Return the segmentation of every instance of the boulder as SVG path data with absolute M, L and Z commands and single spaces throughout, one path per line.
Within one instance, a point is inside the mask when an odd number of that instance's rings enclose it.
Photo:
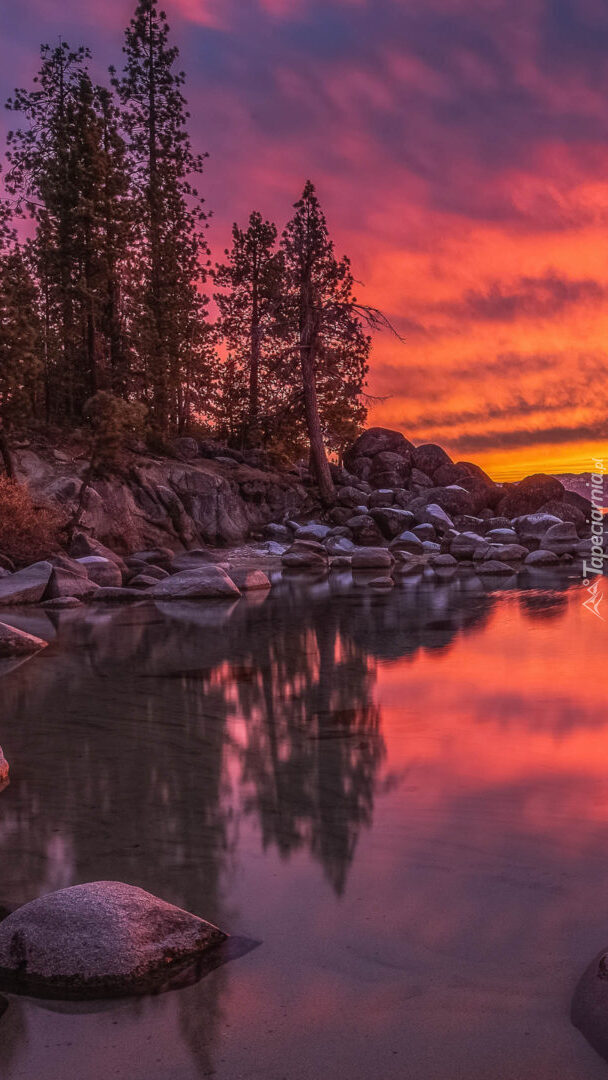
M 271 588 L 271 583 L 266 574 L 259 569 L 238 567 L 230 567 L 230 577 L 241 592 L 252 591 L 267 589 Z
M 434 526 L 437 531 L 442 535 L 449 529 L 453 527 L 453 522 L 450 516 L 438 504 L 430 502 L 426 505 L 424 517 L 426 521 Z
M 558 555 L 569 554 L 573 554 L 579 542 L 579 539 L 576 527 L 574 523 L 564 521 L 564 522 L 550 526 L 546 532 L 542 540 L 542 545 L 543 549 L 554 552 Z
M 384 452 L 395 453 L 410 462 L 414 451 L 414 446 L 400 432 L 378 427 L 368 429 L 359 436 L 348 450 L 344 453 L 344 463 L 347 469 L 360 475 L 354 467 L 355 463 L 362 458 L 372 459 L 377 455 Z
M 551 551 L 542 548 L 531 552 L 527 555 L 524 561 L 526 566 L 551 566 L 559 563 L 559 559 L 558 555 Z
M 410 485 L 414 491 L 433 487 L 433 481 L 429 476 L 418 469 L 412 469 L 410 476 Z
M 546 533 L 551 526 L 561 524 L 561 520 L 553 515 L 541 513 L 522 516 L 516 519 L 513 524 L 519 540 L 525 543 L 529 541 L 537 541 L 543 538 Z
M 395 501 L 395 491 L 392 489 L 386 488 L 381 488 L 371 493 L 368 498 L 368 506 L 371 510 L 372 507 L 380 507 L 385 508 L 392 507 Z
M 422 541 L 411 530 L 404 530 L 390 545 L 391 552 L 403 552 L 414 555 L 421 555 L 423 551 Z
M 475 515 L 476 501 L 469 491 L 460 485 L 450 485 L 443 487 L 436 487 L 429 489 L 425 496 L 427 504 L 431 503 L 436 504 L 450 516 L 461 514 Z
M 385 487 L 392 488 L 402 486 L 409 478 L 411 471 L 409 456 L 404 456 L 398 453 L 387 451 L 377 454 L 373 459 L 368 478 L 371 484 L 378 488 Z
M 132 558 L 136 559 L 143 563 L 155 565 L 167 570 L 175 554 L 172 549 L 164 547 L 154 549 L 141 551 L 133 553 Z
M 1 579 L 0 584 L 0 605 L 14 605 L 38 603 L 42 600 L 48 585 L 53 569 L 52 563 L 43 561 L 31 565 L 26 568 Z
M 329 560 L 328 553 L 324 546 L 314 541 L 297 541 L 282 555 L 282 565 L 288 569 L 327 569 Z
M 86 570 L 89 580 L 99 586 L 108 587 L 120 587 L 123 582 L 123 573 L 120 567 L 113 561 L 105 557 L 93 555 L 84 557 L 77 560 L 80 564 Z
M 364 545 L 377 546 L 381 544 L 383 539 L 383 535 L 377 523 L 371 516 L 371 514 L 362 514 L 351 517 L 347 522 L 347 527 L 351 530 L 353 538 L 357 544 Z
M 128 581 L 128 588 L 142 592 L 147 590 L 154 586 L 158 581 L 160 579 L 147 575 L 146 573 L 142 573 L 135 576 Z
M 448 465 L 452 464 L 450 457 L 443 448 L 436 444 L 423 444 L 413 449 L 411 458 L 413 467 L 429 477 L 433 478 L 438 469 L 444 465 Z
M 333 535 L 327 537 L 324 542 L 324 546 L 329 555 L 348 555 L 353 551 L 355 546 L 352 540 L 346 536 Z
M 549 501 L 541 506 L 540 512 L 552 515 L 563 521 L 572 523 L 576 525 L 577 529 L 581 535 L 588 532 L 588 528 L 591 521 L 592 508 L 589 502 L 586 512 L 576 504 L 570 502 L 564 497 L 564 501 L 553 500 Z
M 510 518 L 533 514 L 540 509 L 543 505 L 552 500 L 563 501 L 565 492 L 563 484 L 554 477 L 543 474 L 534 474 L 515 484 L 505 486 L 505 492 L 498 504 L 498 512 Z
M 435 470 L 434 479 L 435 486 L 439 486 L 460 485 L 463 480 L 470 478 L 470 472 L 462 463 L 456 464 L 448 460 L 448 462 L 443 463 Z
M 101 881 L 74 886 L 47 894 L 19 908 L 0 923 L 0 978 L 6 987 L 34 994 L 72 998 L 125 996 L 150 992 L 165 985 L 171 976 L 226 939 L 227 935 L 213 925 L 138 888 L 118 882 Z
M 367 505 L 371 497 L 359 489 L 352 486 L 338 488 L 337 494 L 338 502 L 345 507 L 356 507 L 362 504 Z
M 433 567 L 440 569 L 454 569 L 458 564 L 458 560 L 452 555 L 448 553 L 437 553 L 432 557 L 430 561 Z
M 181 460 L 192 460 L 199 456 L 200 451 L 198 442 L 194 438 L 188 437 L 178 437 L 173 440 L 172 447 L 176 456 Z
M 284 525 L 275 523 L 271 523 L 264 527 L 263 534 L 264 538 L 279 543 L 290 543 L 292 539 L 292 534 L 290 529 Z
M 423 540 L 422 545 L 423 553 L 427 555 L 433 555 L 441 553 L 441 546 L 440 544 L 430 540 Z
M 460 560 L 467 559 L 472 559 L 476 549 L 484 544 L 484 539 L 477 534 L 472 532 L 464 532 L 454 537 L 450 543 L 450 553 L 456 558 Z
M 67 571 L 88 581 L 88 575 L 86 569 L 76 560 L 64 554 L 53 556 L 48 560 L 56 570 L 58 568 Z
M 4 623 L 0 623 L 0 657 L 2 658 L 29 655 L 34 653 L 47 646 L 47 642 L 35 636 Z
M 514 543 L 508 544 L 491 544 L 489 556 L 505 563 L 519 563 L 526 559 L 529 553 L 527 548 L 522 545 Z
M 388 539 L 393 539 L 403 531 L 411 526 L 414 521 L 414 517 L 412 513 L 406 510 L 396 507 L 375 507 L 369 510 L 369 515 L 376 523 L 384 537 Z
M 297 528 L 295 535 L 295 540 L 309 540 L 321 542 L 327 537 L 332 529 L 327 525 L 312 522 Z
M 115 563 L 124 575 L 125 569 L 125 563 L 121 556 L 116 553 L 97 540 L 81 532 L 77 532 L 74 536 L 70 545 L 70 555 L 78 561 L 90 556 L 95 556 L 103 558 Z
M 83 577 L 63 568 L 55 566 L 44 595 L 44 600 L 52 600 L 67 597 L 72 597 L 80 599 L 90 598 L 98 589 L 98 585 L 91 581 L 87 576 Z
M 390 569 L 395 561 L 389 551 L 383 548 L 375 548 L 370 547 L 357 549 L 352 552 L 351 563 L 353 570 L 372 568 L 383 568 Z
M 493 543 L 506 544 L 517 543 L 517 534 L 513 528 L 493 528 L 485 532 L 485 538 Z
M 412 532 L 422 541 L 436 541 L 437 535 L 436 531 L 433 525 L 429 523 L 421 523 L 416 525 L 412 528 Z
M 240 591 L 226 571 L 212 563 L 198 568 L 183 571 L 157 583 L 148 591 L 147 595 L 159 599 L 234 599 L 240 595 Z

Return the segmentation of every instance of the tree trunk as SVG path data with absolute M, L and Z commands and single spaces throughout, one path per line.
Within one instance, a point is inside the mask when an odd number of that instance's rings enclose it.
M 315 370 L 316 330 L 310 284 L 305 282 L 303 292 L 302 314 L 300 328 L 300 357 L 306 421 L 310 444 L 312 463 L 322 502 L 327 505 L 335 501 L 335 490 L 324 445 L 318 405 Z
M 14 466 L 5 430 L 2 422 L 0 419 L 0 456 L 4 465 L 6 476 L 10 479 L 14 479 L 15 475 Z
M 248 436 L 251 441 L 257 441 L 258 429 L 259 397 L 260 334 L 259 313 L 258 284 L 254 276 L 252 297 L 251 331 L 250 350 L 249 396 Z

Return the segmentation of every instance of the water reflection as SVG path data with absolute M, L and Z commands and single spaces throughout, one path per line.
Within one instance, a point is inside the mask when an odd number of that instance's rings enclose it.
M 188 604 L 65 613 L 53 619 L 52 642 L 46 652 L 2 679 L 2 742 L 12 767 L 12 783 L 0 802 L 0 857 L 5 870 L 0 901 L 13 906 L 47 890 L 94 878 L 114 878 L 140 885 L 237 933 L 266 941 L 251 963 L 268 965 L 263 985 L 246 959 L 169 998 L 136 1003 L 77 1022 L 102 1044 L 116 1025 L 126 1039 L 181 1055 L 175 1076 L 250 1075 L 226 1050 L 227 1029 L 257 1015 L 274 979 L 281 981 L 294 945 L 281 937 L 278 914 L 307 901 L 315 929 L 299 926 L 303 948 L 323 951 L 339 931 L 332 904 L 346 905 L 359 943 L 352 954 L 360 965 L 339 1006 L 355 1015 L 367 998 L 356 996 L 380 962 L 391 985 L 381 1026 L 403 1021 L 393 993 L 413 993 L 426 968 L 416 954 L 413 973 L 395 957 L 409 940 L 429 951 L 428 970 L 437 978 L 436 948 L 465 962 L 480 944 L 490 953 L 499 945 L 523 964 L 522 941 L 532 950 L 546 910 L 538 901 L 548 877 L 550 896 L 573 821 L 598 812 L 589 783 L 589 740 L 605 723 L 596 688 L 580 684 L 584 653 L 595 632 L 573 586 L 562 579 L 552 587 L 494 591 L 476 577 L 435 584 L 406 580 L 389 595 L 354 589 L 347 577 L 310 582 L 294 577 L 278 582 L 272 592 L 233 604 Z M 2 1065 L 18 1069 L 21 1054 L 54 1031 L 34 1005 L 14 1001 L 3 1021 Z M 285 1014 L 284 1036 L 296 1036 L 317 999 L 336 1026 L 333 1003 L 318 979 Z M 121 1076 L 153 1077 L 151 1051 L 128 1061 L 120 1038 L 113 1055 Z M 504 919 L 487 918 L 519 876 L 528 880 Z M 530 855 L 535 828 L 552 838 L 541 868 Z M 555 748 L 566 739 L 580 768 L 572 773 Z M 375 929 L 356 905 L 376 893 Z M 507 814 L 510 825 L 495 851 L 494 829 Z M 478 890 L 488 876 L 493 885 L 483 901 Z M 68 1018 L 54 1018 L 57 1030 L 68 1031 Z M 534 895 L 539 921 L 530 916 L 529 897 Z M 475 865 L 474 851 L 484 851 L 485 867 Z M 273 911 L 262 928 L 264 899 Z

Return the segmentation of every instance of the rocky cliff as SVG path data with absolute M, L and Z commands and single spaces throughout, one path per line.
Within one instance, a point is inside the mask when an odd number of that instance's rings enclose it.
M 86 491 L 81 528 L 120 554 L 152 547 L 190 548 L 199 544 L 220 546 L 235 544 L 265 524 L 299 512 L 307 505 L 307 493 L 296 473 L 280 472 L 268 467 L 257 467 L 229 456 L 202 457 L 193 440 L 181 440 L 190 445 L 178 447 L 184 459 L 161 458 L 143 454 L 135 454 L 119 475 L 107 479 L 94 478 Z M 58 506 L 69 516 L 77 505 L 87 466 L 86 458 L 78 458 L 63 450 L 37 450 L 25 447 L 16 450 L 15 461 L 18 478 L 26 481 L 33 495 Z

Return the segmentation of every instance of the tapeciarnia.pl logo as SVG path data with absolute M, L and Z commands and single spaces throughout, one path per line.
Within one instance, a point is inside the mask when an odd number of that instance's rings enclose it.
M 602 588 L 604 568 L 604 562 L 608 556 L 604 550 L 604 475 L 606 471 L 604 460 L 595 460 L 594 465 L 594 471 L 591 475 L 591 489 L 590 500 L 592 505 L 591 520 L 591 553 L 589 561 L 584 560 L 583 565 L 584 583 L 588 595 L 582 606 L 601 620 L 605 621 L 600 609 L 603 596 Z

